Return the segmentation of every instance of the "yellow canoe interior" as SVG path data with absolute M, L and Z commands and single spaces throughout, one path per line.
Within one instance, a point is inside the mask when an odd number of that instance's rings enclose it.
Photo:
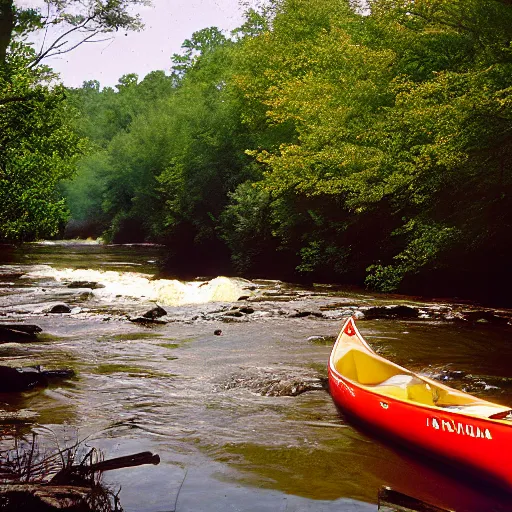
M 467 414 L 478 417 L 496 420 L 512 421 L 512 409 L 487 401 L 449 387 L 429 378 L 414 373 L 374 353 L 353 325 L 353 335 L 348 335 L 343 328 L 333 348 L 330 361 L 331 369 L 353 383 L 374 393 L 423 406 L 442 409 L 461 414 Z

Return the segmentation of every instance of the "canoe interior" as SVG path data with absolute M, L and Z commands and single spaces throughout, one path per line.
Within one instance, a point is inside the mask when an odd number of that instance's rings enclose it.
M 510 421 L 512 417 L 512 411 L 507 407 L 487 401 L 449 387 L 426 377 L 418 375 L 383 358 L 372 351 L 353 324 L 353 320 L 349 320 L 342 330 L 332 351 L 330 363 L 332 369 L 347 380 L 374 393 L 423 406 L 438 408 L 480 417 Z

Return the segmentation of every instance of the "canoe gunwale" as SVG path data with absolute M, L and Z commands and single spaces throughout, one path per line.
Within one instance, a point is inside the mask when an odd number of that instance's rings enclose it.
M 356 326 L 353 318 L 349 318 L 345 323 L 333 346 L 329 359 L 329 381 L 333 376 L 345 386 L 352 386 L 362 391 L 374 394 L 386 400 L 399 404 L 405 404 L 421 410 L 428 410 L 434 413 L 441 413 L 455 416 L 457 418 L 464 418 L 471 421 L 477 419 L 503 425 L 512 426 L 512 420 L 492 417 L 494 415 L 502 414 L 506 412 L 512 413 L 512 409 L 480 398 L 463 391 L 456 390 L 440 382 L 418 374 L 399 365 L 375 353 L 362 336 Z M 489 406 L 496 410 L 495 414 L 488 416 L 474 413 L 472 414 L 462 410 L 452 409 L 448 406 L 426 404 L 388 394 L 384 391 L 378 389 L 378 385 L 365 385 L 344 375 L 337 370 L 334 359 L 338 346 L 342 341 L 343 335 L 347 328 L 348 324 L 353 330 L 354 336 L 367 354 L 375 359 L 400 370 L 401 374 L 411 376 L 431 386 L 451 392 L 455 391 L 459 394 L 475 400 L 475 404 L 466 404 L 467 409 L 473 406 Z M 355 344 L 354 348 L 359 349 Z
M 476 403 L 484 411 L 488 403 L 487 411 L 510 411 L 508 407 L 502 406 L 454 389 L 426 377 L 420 376 L 376 354 L 363 339 L 355 327 L 351 317 L 345 323 L 333 347 L 328 365 L 328 375 L 329 389 L 334 402 L 343 414 L 357 423 L 366 425 L 379 436 L 393 441 L 460 469 L 461 473 L 470 473 L 510 493 L 512 488 L 512 421 L 489 417 L 485 414 L 469 414 L 463 410 L 456 410 L 419 401 L 414 402 L 407 386 L 417 384 L 406 379 L 411 376 L 420 380 L 420 387 L 425 383 L 437 387 L 432 391 L 431 400 L 439 389 L 442 402 L 451 404 L 462 397 L 460 404 L 453 403 L 457 407 L 469 408 Z M 398 378 L 398 387 L 405 386 L 405 395 L 392 396 L 378 390 L 379 383 L 375 386 L 364 384 L 372 382 L 380 383 L 380 379 L 390 375 Z M 345 357 L 351 350 L 356 350 L 352 356 Z M 443 395 L 445 389 L 453 393 Z M 382 361 L 390 367 L 381 366 Z M 351 376 L 364 382 L 354 380 Z M 342 347 L 337 353 L 340 343 Z

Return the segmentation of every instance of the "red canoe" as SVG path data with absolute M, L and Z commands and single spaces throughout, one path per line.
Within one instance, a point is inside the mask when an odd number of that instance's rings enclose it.
M 366 423 L 378 431 L 399 441 L 420 449 L 428 454 L 477 472 L 508 490 L 512 490 L 512 410 L 508 408 L 448 387 L 436 381 L 414 373 L 377 355 L 362 338 L 351 317 L 344 325 L 335 343 L 330 357 L 328 370 L 330 391 L 334 401 L 344 412 Z

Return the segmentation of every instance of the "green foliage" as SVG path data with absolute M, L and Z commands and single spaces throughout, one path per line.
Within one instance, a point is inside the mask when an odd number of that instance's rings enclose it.
M 245 45 L 256 55 L 254 65 L 236 81 L 248 104 L 246 122 L 256 129 L 264 124 L 293 126 L 296 140 L 282 139 L 249 152 L 265 169 L 263 186 L 273 195 L 273 223 L 282 227 L 275 234 L 301 255 L 300 272 L 320 272 L 327 267 L 348 277 L 353 268 L 368 261 L 367 256 L 386 262 L 372 265 L 366 284 L 389 291 L 414 275 L 429 275 L 433 270 L 454 265 L 451 253 L 465 247 L 471 248 L 469 268 L 482 264 L 483 247 L 499 247 L 500 255 L 508 243 L 503 231 L 489 220 L 495 218 L 510 227 L 510 123 L 509 102 L 511 79 L 509 43 L 512 38 L 511 8 L 499 2 L 398 1 L 373 1 L 370 16 L 358 16 L 349 6 L 320 1 L 309 2 L 281 1 L 270 31 L 253 38 Z M 328 212 L 311 208 L 312 222 L 304 213 L 290 215 L 290 205 L 310 204 L 317 197 L 335 208 Z M 372 216 L 384 230 L 369 229 L 363 236 L 374 239 L 373 248 L 352 236 Z M 335 264 L 335 247 L 341 255 Z M 280 212 L 279 203 L 289 206 Z
M 55 190 L 60 180 L 73 174 L 75 157 L 80 150 L 80 141 L 71 129 L 69 120 L 76 114 L 64 103 L 65 93 L 63 87 L 47 88 L 46 83 L 53 75 L 44 67 L 30 69 L 25 65 L 32 57 L 31 50 L 18 44 L 8 63 L 0 66 L 0 238 L 10 240 L 27 240 L 55 235 L 67 217 L 65 203 Z
M 269 222 L 271 211 L 271 201 L 269 193 L 256 183 L 248 181 L 239 185 L 234 192 L 229 193 L 230 201 L 222 213 L 220 227 L 221 236 L 226 242 L 231 252 L 231 258 L 235 268 L 242 273 L 246 273 L 262 267 L 269 257 L 275 257 L 276 245 Z
M 383 266 L 379 264 L 370 265 L 367 269 L 369 273 L 364 282 L 370 287 L 385 292 L 390 292 L 397 289 L 404 276 L 424 271 L 426 266 L 431 268 L 436 266 L 438 256 L 451 245 L 458 234 L 454 227 L 441 226 L 428 222 L 424 224 L 416 220 L 412 220 L 393 234 L 409 234 L 411 239 L 405 249 L 394 257 L 396 264 Z
M 81 35 L 83 41 L 92 42 L 98 34 L 121 29 L 136 30 L 141 27 L 140 20 L 128 12 L 131 5 L 146 3 L 145 0 L 47 0 L 43 9 L 21 7 L 12 0 L 0 0 L 0 239 L 15 240 L 27 240 L 55 236 L 62 228 L 68 217 L 67 206 L 60 192 L 62 182 L 74 174 L 77 157 L 85 151 L 86 145 L 75 129 L 77 111 L 72 102 L 67 102 L 65 87 L 55 84 L 58 78 L 51 70 L 40 62 L 47 57 L 69 52 L 81 43 L 67 37 L 71 34 Z M 41 46 L 36 51 L 34 45 L 24 43 L 26 38 L 35 31 L 46 30 L 50 27 L 59 27 L 64 31 L 52 41 L 46 32 Z M 90 82 L 88 95 L 98 94 L 96 84 Z
M 272 268 L 316 278 L 360 283 L 382 291 L 403 290 L 426 293 L 439 287 L 471 293 L 469 283 L 507 282 L 499 277 L 508 272 L 509 234 L 512 224 L 512 52 L 512 9 L 507 1 L 487 0 L 370 0 L 364 13 L 348 0 L 274 0 L 258 11 L 247 10 L 245 23 L 228 37 L 215 28 L 200 30 L 184 42 L 182 53 L 173 56 L 174 67 L 170 77 L 159 71 L 141 81 L 129 74 L 121 79 L 116 91 L 91 83 L 72 93 L 72 103 L 84 113 L 76 129 L 89 137 L 95 155 L 80 163 L 80 177 L 68 190 L 77 210 L 103 218 L 113 240 L 123 233 L 167 242 L 181 259 L 204 261 L 201 251 L 212 261 L 229 254 L 239 272 L 263 273 Z M 88 196 L 86 188 L 98 191 Z

